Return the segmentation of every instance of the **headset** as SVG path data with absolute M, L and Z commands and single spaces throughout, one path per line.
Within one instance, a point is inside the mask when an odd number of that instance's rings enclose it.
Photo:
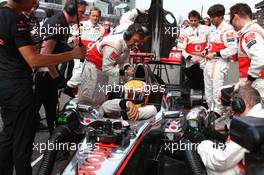
M 145 36 L 145 33 L 141 25 L 136 23 L 133 24 L 132 23 L 124 33 L 123 36 L 124 40 L 128 41 L 129 40 L 130 40 L 132 36 L 136 33 L 137 33 L 143 37 Z
M 77 5 L 74 0 L 68 0 L 65 5 L 64 9 L 67 13 L 67 14 L 71 16 L 75 16 L 76 14 L 76 5 Z
M 86 4 L 84 5 L 88 6 L 88 3 L 84 0 L 77 0 L 77 4 L 76 4 L 74 0 L 68 0 L 65 5 L 64 9 L 67 13 L 68 14 L 71 16 L 73 16 L 77 15 L 76 12 L 76 5 L 79 5 Z
M 232 93 L 231 104 L 232 110 L 236 113 L 243 113 L 245 111 L 246 107 L 246 106 L 244 101 L 239 93 L 239 88 L 235 90 L 234 89 L 233 95 Z

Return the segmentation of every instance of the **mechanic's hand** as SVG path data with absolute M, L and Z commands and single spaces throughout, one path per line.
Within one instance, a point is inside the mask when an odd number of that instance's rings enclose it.
M 128 76 L 133 77 L 135 72 L 134 68 L 130 66 L 126 69 L 127 75 Z
M 129 119 L 132 120 L 138 120 L 139 118 L 139 114 L 138 107 L 133 104 L 133 103 L 129 101 L 128 103 L 127 110 L 128 110 L 127 114 Z
M 210 60 L 214 59 L 215 56 L 214 55 L 216 54 L 212 53 L 208 53 L 210 54 L 206 55 L 206 59 Z
M 84 59 L 86 54 L 86 46 L 82 45 L 84 46 L 79 47 L 79 46 L 75 48 L 72 50 L 73 56 L 73 58 L 82 59 Z
M 54 79 L 55 84 L 57 88 L 58 89 L 62 89 L 66 87 L 67 85 L 67 80 L 62 76 L 58 76 L 58 77 Z

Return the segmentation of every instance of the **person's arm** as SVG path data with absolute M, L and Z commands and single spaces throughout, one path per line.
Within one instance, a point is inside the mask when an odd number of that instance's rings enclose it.
M 264 39 L 259 33 L 255 32 L 252 31 L 244 35 L 242 39 L 242 47 L 248 56 L 251 60 L 250 66 L 248 70 L 248 77 L 246 82 L 249 82 L 246 84 L 251 85 L 252 82 L 258 78 L 261 73 L 261 71 L 264 67 L 264 56 L 263 58 L 264 50 L 263 52 Z
M 237 35 L 235 31 L 233 30 L 226 30 L 228 31 L 224 32 L 223 37 L 224 44 L 226 47 L 226 48 L 221 50 L 220 53 L 221 57 L 225 59 L 230 58 L 231 56 L 236 54 L 238 50 Z M 217 52 L 216 54 L 218 54 Z
M 201 158 L 206 168 L 217 171 L 224 171 L 231 168 L 235 167 L 244 157 L 244 153 L 247 151 L 244 148 L 232 141 L 229 141 L 231 142 L 225 144 L 226 147 L 224 149 L 224 144 L 220 146 L 218 147 L 220 148 L 214 148 L 217 144 L 209 140 L 205 140 L 200 143 L 197 148 L 197 151 Z
M 184 30 L 185 29 L 182 29 L 180 35 L 178 39 L 178 49 L 182 51 L 182 54 L 184 58 L 188 61 L 190 61 L 192 57 L 192 55 L 187 53 L 186 50 L 187 45 L 188 41 L 187 35 L 186 34 Z
M 132 10 L 127 12 L 123 14 L 120 20 L 120 24 L 127 23 L 132 23 L 130 24 L 134 23 L 135 20 L 138 15 L 138 10 L 136 9 L 132 9 Z
M 122 109 L 119 104 L 120 104 L 121 99 L 111 99 L 113 100 L 108 100 L 102 104 L 101 108 L 102 108 L 105 114 L 114 112 L 119 111 L 119 112 L 123 110 Z
M 33 46 L 31 45 L 26 45 L 18 48 L 21 54 L 31 68 L 36 68 L 46 66 L 55 65 L 60 63 L 64 61 L 68 61 L 74 59 L 74 58 L 78 58 L 80 59 L 84 57 L 85 53 L 85 47 L 80 48 L 80 47 L 73 49 L 73 51 L 66 52 L 59 54 L 36 54 Z
M 231 56 L 236 54 L 238 50 L 237 38 L 237 34 L 236 33 L 233 29 L 228 29 L 230 30 L 225 31 L 222 36 L 222 39 L 226 48 L 223 49 L 218 52 L 214 53 L 210 53 L 205 57 L 210 60 L 216 57 L 226 59 L 230 58 Z
M 142 119 L 148 119 L 155 116 L 157 114 L 157 110 L 155 106 L 153 105 L 145 105 L 147 106 L 139 107 L 138 109 L 139 113 L 139 117 L 140 121 Z
M 44 41 L 44 43 L 42 45 L 42 50 L 41 48 L 40 54 L 51 54 L 53 51 L 57 43 L 57 41 L 52 39 L 48 39 L 50 40 Z M 55 66 L 53 64 L 52 66 L 48 66 L 50 76 L 54 79 L 60 76 L 59 75 L 59 74 Z
M 103 50 L 102 48 L 103 58 L 102 71 L 108 74 L 108 75 L 116 77 L 119 76 L 120 68 L 118 64 L 116 62 L 119 57 L 120 57 L 120 53 L 115 49 L 112 47 L 108 46 L 104 46 Z
M 11 30 L 11 34 L 14 38 L 14 41 L 19 51 L 25 60 L 31 68 L 35 68 L 45 66 L 55 65 L 64 61 L 73 60 L 71 59 L 77 58 L 81 59 L 85 54 L 85 47 L 81 48 L 75 48 L 73 51 L 60 54 L 50 55 L 44 54 L 46 55 L 38 54 L 36 53 L 30 37 L 30 32 L 26 23 L 26 21 L 24 25 L 15 25 L 18 23 L 14 22 L 10 29 Z M 23 18 L 17 20 L 22 24 L 23 24 L 24 20 Z
M 123 69 L 120 69 L 120 67 L 117 63 L 117 59 L 122 59 L 127 60 L 127 58 L 120 58 L 121 53 L 118 52 L 115 48 L 108 46 L 104 46 L 104 48 L 102 50 L 103 56 L 103 60 L 102 71 L 107 73 L 109 75 L 115 77 L 119 77 L 117 76 L 125 74 Z M 127 69 L 127 74 L 128 76 L 132 76 L 134 72 L 134 70 L 130 68 L 131 69 Z M 128 66 L 124 68 L 129 68 L 129 66 Z
M 137 107 L 131 102 L 123 99 L 112 99 L 114 100 L 109 100 L 103 103 L 101 107 L 104 113 L 106 114 L 110 114 L 115 112 L 126 111 L 129 119 L 132 120 L 138 120 L 139 118 L 139 111 Z

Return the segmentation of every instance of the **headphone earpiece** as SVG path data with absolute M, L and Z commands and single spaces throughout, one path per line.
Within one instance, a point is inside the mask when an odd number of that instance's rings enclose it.
M 124 32 L 123 36 L 124 40 L 128 41 L 135 33 L 139 33 L 143 38 L 145 35 L 144 31 L 141 25 L 136 23 L 135 23 L 131 25 L 130 25 L 126 31 Z
M 67 2 L 65 6 L 65 8 L 64 8 L 68 15 L 69 14 L 71 16 L 75 16 L 76 14 L 76 4 L 73 0 L 68 2 Z
M 133 35 L 132 32 L 131 32 L 127 30 L 126 30 L 123 35 L 124 39 L 124 40 L 128 41 L 132 36 Z
M 231 100 L 231 104 L 232 110 L 236 113 L 243 113 L 245 111 L 246 107 L 244 100 L 242 98 L 239 93 L 239 88 L 237 91 L 236 89 L 233 93 L 233 96 Z

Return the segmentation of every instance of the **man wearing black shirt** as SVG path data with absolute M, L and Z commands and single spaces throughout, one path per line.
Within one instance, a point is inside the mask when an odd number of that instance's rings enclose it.
M 39 6 L 39 2 L 37 2 L 35 6 L 33 6 L 31 10 L 27 12 L 23 12 L 24 16 L 25 14 L 26 23 L 28 24 L 32 40 L 32 41 L 35 46 L 36 52 L 38 53 L 40 52 L 41 44 L 42 39 L 41 38 L 39 34 L 40 24 L 36 16 L 35 17 L 36 10 Z
M 72 51 L 54 55 L 46 55 L 36 54 L 34 49 L 32 43 L 28 26 L 22 14 L 23 11 L 28 11 L 33 7 L 36 2 L 35 0 L 9 0 L 5 7 L 0 7 L 0 90 L 0 99 L 1 115 L 3 122 L 3 129 L 0 133 L 0 175 L 12 175 L 13 166 L 15 166 L 16 172 L 17 175 L 30 175 L 32 174 L 31 170 L 30 159 L 32 151 L 32 144 L 34 139 L 36 123 L 36 111 L 34 108 L 32 82 L 32 68 L 43 66 L 55 65 L 61 62 L 83 57 L 85 53 L 84 48 L 76 48 Z
M 37 70 L 35 81 L 36 92 L 37 100 L 36 105 L 39 110 L 43 103 L 45 109 L 46 117 L 49 130 L 50 134 L 52 133 L 54 126 L 54 120 L 56 116 L 56 106 L 58 101 L 58 97 L 57 93 L 58 89 L 62 88 L 66 85 L 66 81 L 63 77 L 59 75 L 57 68 L 54 66 L 47 67 L 42 67 Z M 44 38 L 46 37 L 50 38 L 42 44 L 41 54 L 49 54 L 54 53 L 52 54 L 62 53 L 66 51 L 68 38 L 70 33 L 69 25 L 77 22 L 76 19 L 75 2 L 72 0 L 66 2 L 63 12 L 57 14 L 48 19 L 43 25 L 42 30 L 46 31 Z M 78 11 L 79 18 L 83 15 L 86 9 L 87 3 L 84 1 L 80 1 L 78 4 L 78 8 L 77 13 Z

